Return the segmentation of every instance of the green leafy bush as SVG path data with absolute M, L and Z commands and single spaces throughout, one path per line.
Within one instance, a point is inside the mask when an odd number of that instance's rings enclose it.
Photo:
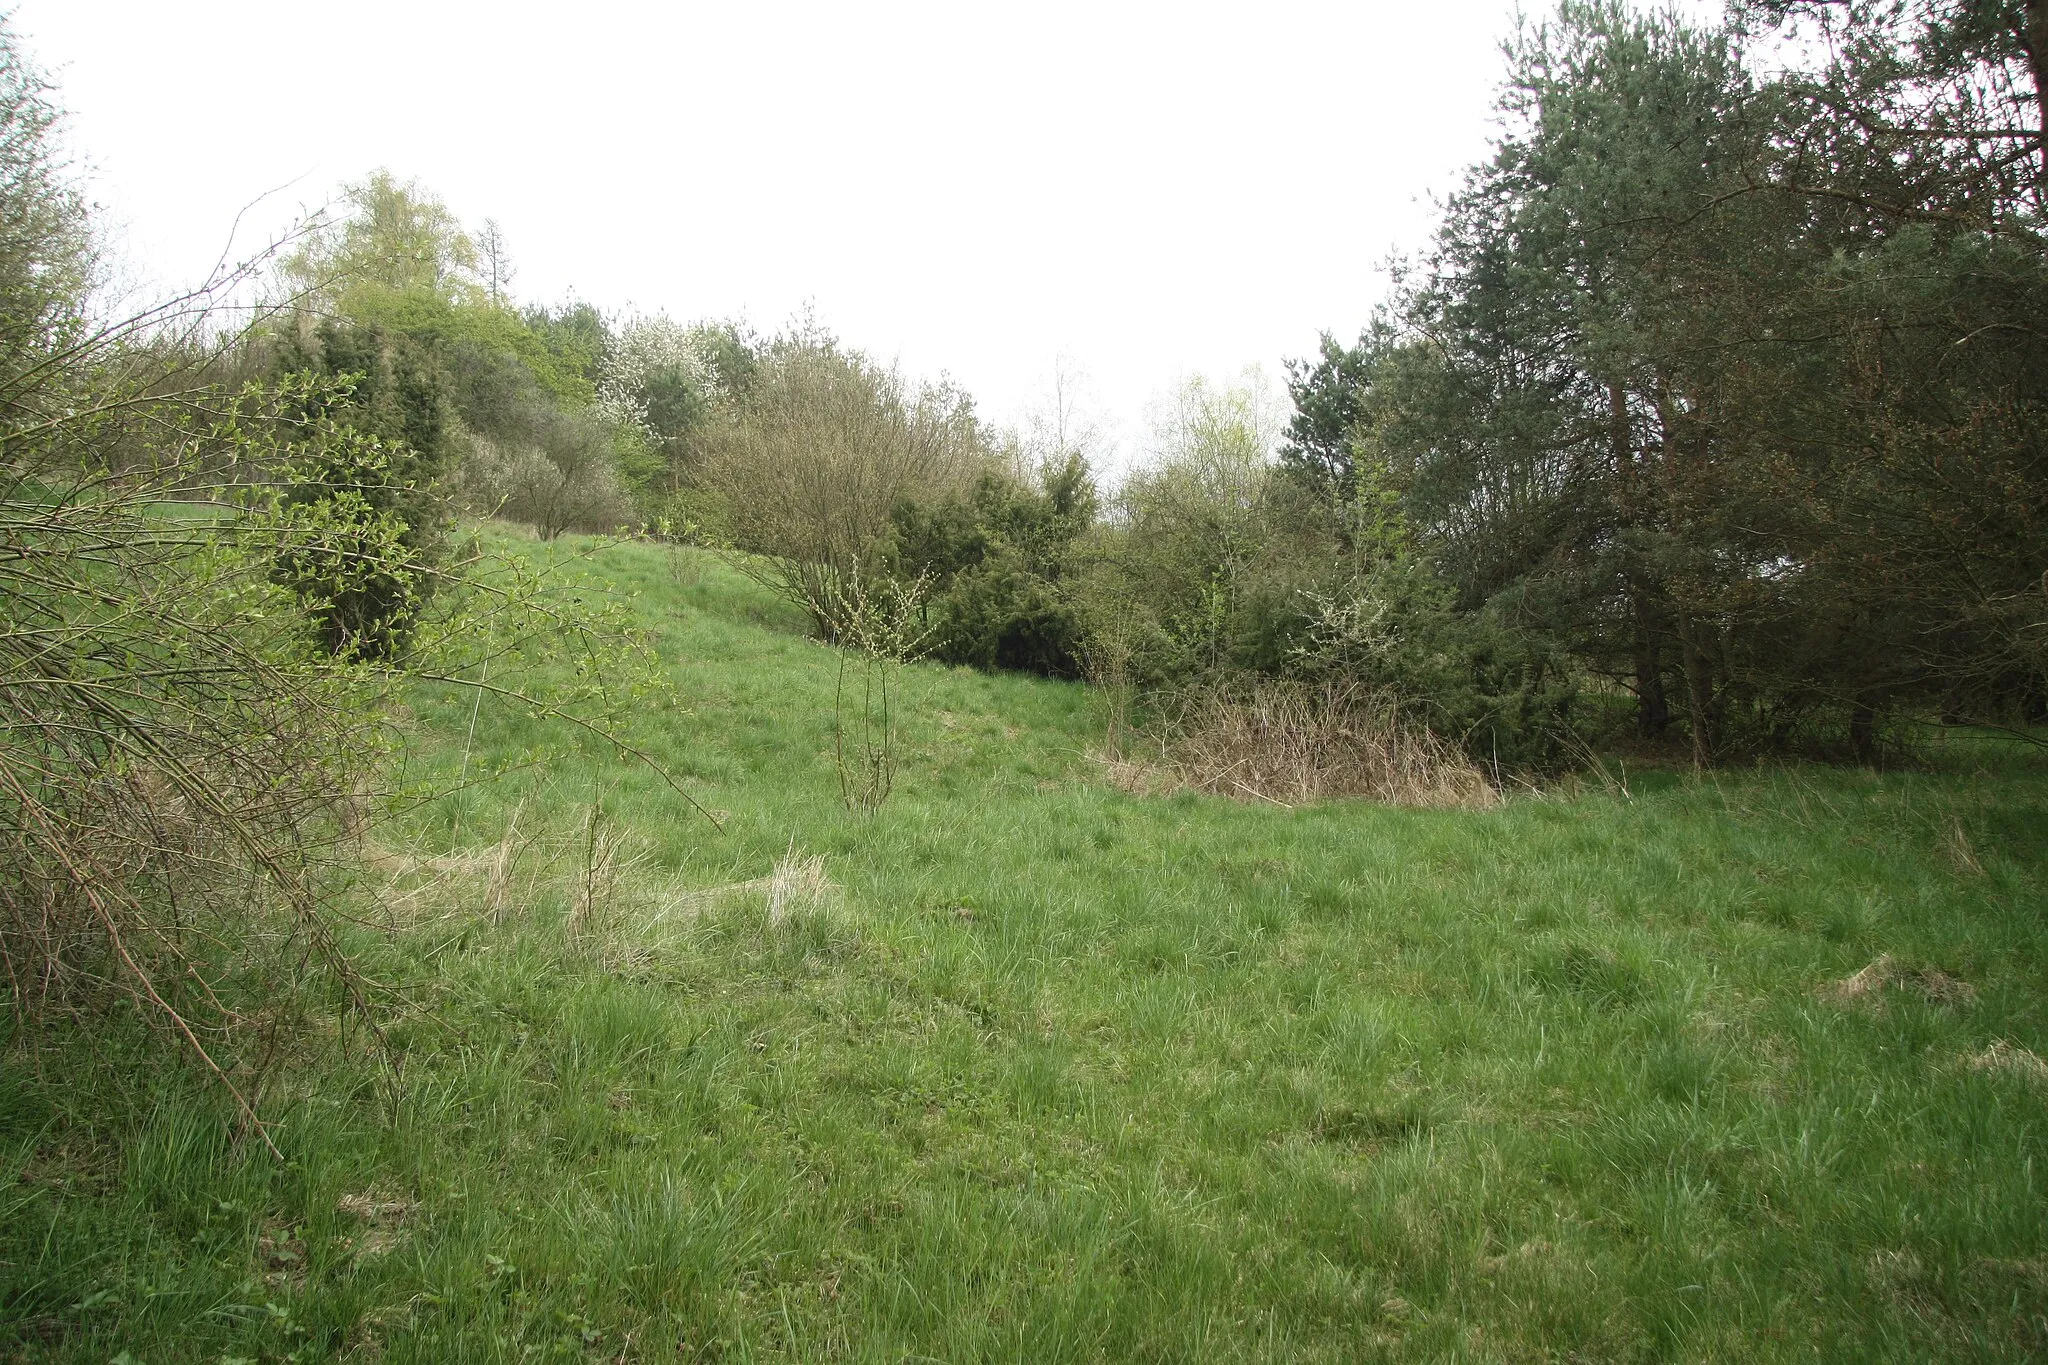
M 898 576 L 925 579 L 932 585 L 926 611 L 932 630 L 930 652 L 945 661 L 982 668 L 1027 671 L 1055 677 L 1079 677 L 1083 634 L 1080 617 L 1066 587 L 1077 540 L 1093 519 L 1097 496 L 1086 464 L 1076 455 L 1044 468 L 1030 484 L 1003 473 L 984 473 L 967 495 L 934 504 L 903 500 L 892 511 L 893 537 L 885 567 Z

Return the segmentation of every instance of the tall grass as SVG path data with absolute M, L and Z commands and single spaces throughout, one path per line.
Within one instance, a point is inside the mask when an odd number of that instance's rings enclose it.
M 895 794 L 870 817 L 843 807 L 831 749 L 836 660 L 797 612 L 714 563 L 680 584 L 656 548 L 617 546 L 595 563 L 656 636 L 675 693 L 634 716 L 628 735 L 727 817 L 723 835 L 595 736 L 564 745 L 519 708 L 483 706 L 471 761 L 500 776 L 417 812 L 362 890 L 363 960 L 410 1003 L 385 1022 L 400 1081 L 395 1102 L 345 1040 L 307 1039 L 267 1100 L 286 1165 L 238 1145 L 225 1098 L 119 1034 L 13 1044 L 0 1076 L 0 1341 L 27 1358 L 63 1361 L 375 1360 L 2032 1360 L 2048 1349 L 2048 1091 L 2025 1058 L 2048 1055 L 2048 771 L 1983 749 L 1888 774 L 1789 767 L 1706 775 L 1630 768 L 1625 787 L 1445 809 L 1131 795 L 1103 782 L 1081 688 L 911 664 Z M 424 687 L 413 697 L 423 778 L 461 764 L 473 697 Z M 619 838 L 610 888 L 590 878 L 592 804 Z

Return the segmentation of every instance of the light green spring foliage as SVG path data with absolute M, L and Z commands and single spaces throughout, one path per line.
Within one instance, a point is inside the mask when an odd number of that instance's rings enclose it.
M 503 773 L 546 734 L 522 713 L 424 689 L 414 702 L 426 767 L 502 774 L 384 834 L 386 870 L 363 885 L 364 945 L 412 1003 L 389 1024 L 395 1076 L 356 1040 L 297 1059 L 264 1098 L 288 1165 L 235 1141 L 218 1093 L 100 1036 L 0 1070 L 0 1329 L 45 1361 L 526 1360 L 1013 1360 L 2029 1359 L 2048 1345 L 2047 1088 L 2019 1051 L 2048 1055 L 2047 772 L 1958 741 L 1921 772 L 1750 771 L 1703 780 L 1617 771 L 1614 789 L 1520 797 L 1477 814 L 1126 797 L 1097 781 L 1089 694 L 1079 687 L 920 666 L 906 671 L 903 761 L 893 799 L 869 820 L 843 811 L 829 752 L 834 655 L 768 594 L 693 554 L 621 545 L 595 562 L 655 633 L 675 696 L 638 714 L 629 734 L 728 817 L 717 835 L 652 774 L 603 746 Z M 1879 987 L 1839 1000 L 1817 990 L 1887 956 Z M 829 881 L 770 879 L 817 856 Z
M 475 243 L 446 205 L 416 181 L 399 181 L 388 169 L 377 169 L 362 180 L 345 185 L 338 211 L 317 223 L 304 244 L 283 262 L 283 273 L 289 281 L 320 299 L 346 305 L 360 292 L 433 294 L 453 303 L 479 304 L 488 298 L 488 289 L 477 277 L 478 256 Z

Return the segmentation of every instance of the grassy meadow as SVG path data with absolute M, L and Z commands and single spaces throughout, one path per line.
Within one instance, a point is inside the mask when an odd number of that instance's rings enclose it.
M 354 1028 L 320 1032 L 274 1073 L 263 1100 L 285 1163 L 237 1136 L 227 1098 L 140 1033 L 13 1041 L 0 1071 L 0 1358 L 153 1365 L 176 1361 L 1497 1361 L 2042 1359 L 2048 1346 L 2048 764 L 2001 744 L 1952 740 L 1905 770 L 1626 771 L 1472 812 L 1128 795 L 1102 780 L 1098 717 L 1083 687 L 919 665 L 903 674 L 897 789 L 872 819 L 845 811 L 831 755 L 836 660 L 788 610 L 714 560 L 629 543 L 597 550 L 587 572 L 635 598 L 673 692 L 636 712 L 629 735 L 726 820 L 720 834 L 649 771 L 601 743 L 450 689 L 417 694 L 411 778 L 488 777 L 388 824 L 357 889 L 359 952 L 402 995 L 381 1056 Z

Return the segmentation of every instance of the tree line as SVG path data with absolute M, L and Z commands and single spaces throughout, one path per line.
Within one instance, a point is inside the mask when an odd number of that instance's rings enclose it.
M 1449 201 L 1434 245 L 1372 328 L 1294 370 L 1299 413 L 1282 457 L 1288 469 L 1340 499 L 1388 487 L 1460 611 L 1494 612 L 1629 703 L 1645 739 L 1679 729 L 1696 758 L 1828 732 L 1868 759 L 1886 718 L 1914 714 L 2015 725 L 2042 719 L 2048 643 L 2048 464 L 2044 464 L 2044 73 L 2048 73 L 2048 8 L 2037 2 L 1742 0 L 1715 26 L 1611 4 L 1569 4 L 1512 44 L 1500 144 Z
M 719 545 L 748 557 L 832 639 L 836 603 L 872 580 L 915 589 L 922 640 L 942 660 L 1107 682 L 1161 715 L 1189 690 L 1333 678 L 1390 698 L 1496 768 L 1554 766 L 1576 745 L 1620 738 L 1712 759 L 1796 746 L 1874 758 L 1888 726 L 1928 718 L 2026 727 L 2048 709 L 2048 471 L 2042 460 L 2044 6 L 2031 0 L 1739 0 L 1714 22 L 1607 1 L 1571 0 L 1509 42 L 1496 145 L 1444 204 L 1434 238 L 1363 333 L 1288 366 L 1290 412 L 1253 386 L 1191 382 L 1162 411 L 1148 459 L 1114 490 L 1100 486 L 1088 442 L 994 430 L 956 387 L 916 382 L 805 321 L 767 338 L 736 324 L 607 317 L 589 305 L 514 307 L 510 253 L 495 223 L 470 234 L 428 192 L 380 173 L 349 189 L 343 211 L 284 261 L 285 320 L 248 349 L 267 372 L 349 376 L 349 411 L 397 452 L 419 547 L 451 510 L 523 520 L 543 535 L 628 528 Z
M 2048 73 L 2048 6 L 2025 0 L 1741 0 L 1716 23 L 1615 3 L 1568 3 L 1510 43 L 1496 147 L 1445 203 L 1434 240 L 1363 334 L 1289 366 L 1293 411 L 1273 465 L 1201 394 L 1165 455 L 1130 481 L 1067 559 L 1075 659 L 1117 660 L 1154 689 L 1213 674 L 1347 677 L 1401 697 L 1479 757 L 1540 766 L 1621 728 L 1701 762 L 1790 746 L 1875 758 L 1887 726 L 1929 719 L 2025 728 L 2048 715 L 2048 462 L 2044 462 L 2044 73 Z
M 1509 43 L 1496 146 L 1446 201 L 1434 239 L 1363 334 L 1289 365 L 1292 411 L 1275 442 L 1253 389 L 1192 385 L 1169 406 L 1148 462 L 1111 494 L 1096 488 L 1076 448 L 1016 449 L 960 426 L 954 474 L 860 484 L 841 453 L 810 465 L 832 492 L 779 488 L 769 518 L 716 440 L 681 479 L 726 505 L 742 544 L 826 578 L 860 571 L 924 584 L 942 658 L 1129 685 L 1158 711 L 1193 689 L 1337 678 L 1392 698 L 1496 768 L 1553 766 L 1583 743 L 1629 741 L 1709 761 L 1790 748 L 1875 759 L 1887 734 L 1925 719 L 2026 728 L 2048 713 L 2048 464 L 2044 464 L 2043 81 L 2048 12 L 2037 0 L 1740 0 L 1718 21 L 1574 0 Z M 766 463 L 796 465 L 831 443 L 795 436 Z M 810 532 L 785 525 L 796 506 L 813 508 Z

